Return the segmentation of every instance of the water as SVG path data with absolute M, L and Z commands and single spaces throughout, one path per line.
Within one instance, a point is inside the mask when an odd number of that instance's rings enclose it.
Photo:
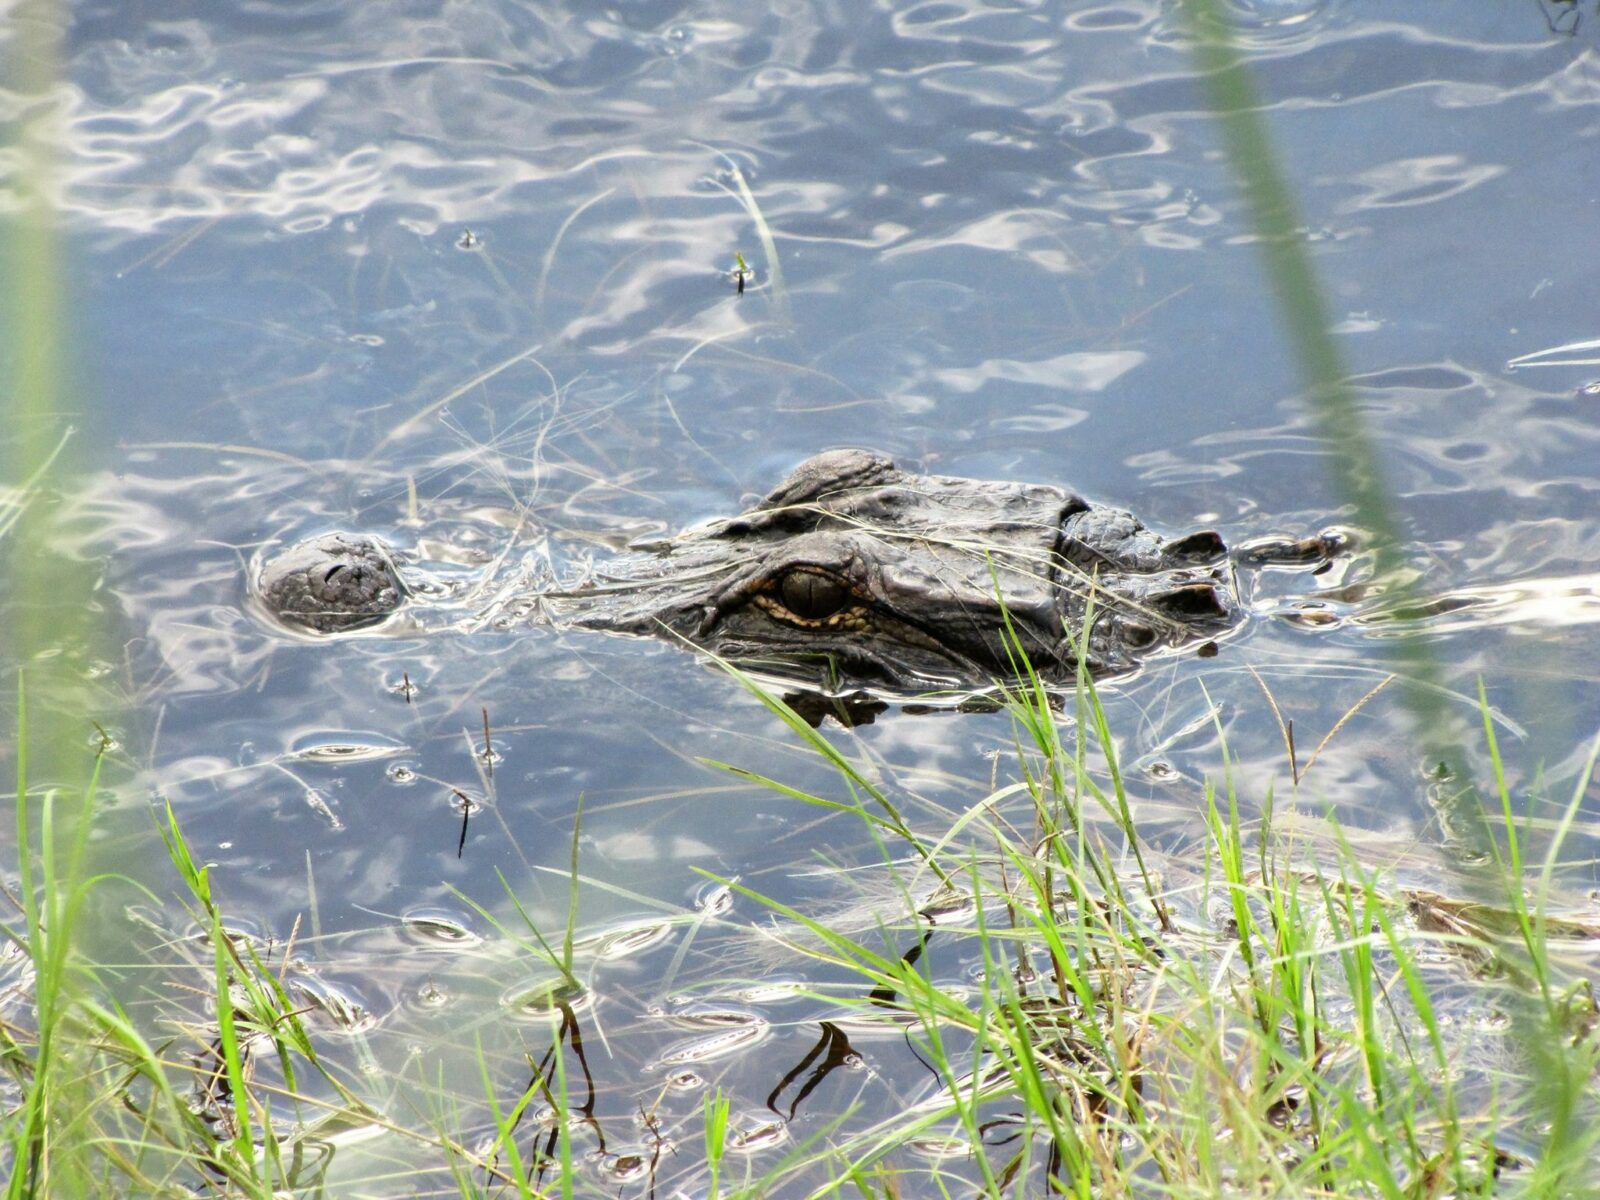
M 758 942 L 762 914 L 741 896 L 707 910 L 701 870 L 832 912 L 850 899 L 823 865 L 876 861 L 859 828 L 701 765 L 719 759 L 830 794 L 833 777 L 740 687 L 678 648 L 544 628 L 393 632 L 316 643 L 282 636 L 250 610 L 243 579 L 263 546 L 336 527 L 428 547 L 462 616 L 489 566 L 547 583 L 642 537 L 733 512 L 818 448 L 866 444 L 928 471 L 1065 484 L 1174 532 L 1214 524 L 1233 542 L 1345 523 L 1177 11 L 1169 4 L 635 3 L 568 13 L 496 0 L 360 5 L 234 0 L 156 19 L 119 1 L 74 6 L 55 103 L 82 484 L 67 544 L 101 570 L 120 652 L 103 666 L 123 755 L 102 840 L 162 897 L 174 891 L 145 810 L 169 799 L 238 928 L 281 950 L 300 917 L 298 968 L 324 1028 L 379 1064 L 479 1096 L 472 1037 L 499 1046 L 508 1089 L 550 1042 L 549 1008 L 513 1002 L 549 977 L 506 931 L 520 925 L 505 890 L 559 934 L 578 802 L 589 1064 L 599 1091 L 597 1167 L 626 1182 L 661 1134 L 634 1118 L 660 1092 L 662 1121 L 697 1112 L 706 1087 L 725 1087 L 757 1170 L 854 1101 L 880 1117 L 916 1073 L 895 1033 L 849 1031 L 859 1067 L 826 1075 L 788 1134 L 762 1101 L 815 1040 L 828 972 Z M 1145 831 L 1177 860 L 1199 840 L 1198 783 L 1221 765 L 1214 704 L 1249 804 L 1288 779 L 1279 729 L 1251 668 L 1295 725 L 1301 760 L 1385 676 L 1384 637 L 1432 638 L 1465 733 L 1482 678 L 1530 816 L 1569 793 L 1600 715 L 1595 359 L 1600 204 L 1590 159 L 1600 123 L 1600 18 L 1578 5 L 1228 2 L 1224 14 L 1252 69 L 1398 514 L 1420 594 L 1445 599 L 1415 623 L 1376 620 L 1359 553 L 1330 578 L 1267 572 L 1253 587 L 1263 616 L 1213 660 L 1168 660 L 1107 695 Z M 1308 826 L 1326 808 L 1405 879 L 1436 887 L 1451 869 L 1394 688 L 1382 690 L 1337 731 L 1299 793 Z M 894 786 L 953 813 L 985 793 L 1011 730 L 1004 716 L 888 716 L 833 741 L 863 753 Z M 1590 789 L 1566 857 L 1592 865 L 1600 832 L 1600 794 Z M 1593 866 L 1561 876 L 1566 906 L 1594 916 Z M 1309 589 L 1322 590 L 1317 622 L 1295 618 Z M 360 1157 L 334 1152 L 329 1186 Z

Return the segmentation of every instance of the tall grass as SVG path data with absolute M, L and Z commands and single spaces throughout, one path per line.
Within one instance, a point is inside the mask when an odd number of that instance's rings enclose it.
M 845 796 L 880 798 L 896 811 L 765 780 L 788 800 L 854 814 L 881 857 L 874 921 L 867 932 L 823 920 L 731 879 L 722 882 L 773 915 L 769 936 L 830 981 L 814 998 L 830 1023 L 899 1029 L 934 1076 L 912 1072 L 903 1102 L 888 1110 L 837 1114 L 777 1160 L 730 1178 L 731 1111 L 751 1098 L 709 1093 L 702 1111 L 665 1129 L 674 1186 L 729 1197 L 801 1194 L 1041 1196 L 1385 1195 L 1399 1198 L 1590 1195 L 1600 1143 L 1593 994 L 1565 959 L 1597 932 L 1552 915 L 1559 858 L 1600 743 L 1538 859 L 1522 837 L 1508 845 L 1498 904 L 1410 892 L 1338 836 L 1288 838 L 1273 827 L 1271 797 L 1239 795 L 1225 746 L 1198 843 L 1158 855 L 1143 841 L 1102 700 L 1085 678 L 1065 719 L 1046 693 L 1020 690 L 1009 700 L 1015 736 L 1013 777 L 944 822 L 913 815 L 849 755 L 827 754 Z M 210 979 L 191 1050 L 148 1043 L 90 965 L 72 962 L 70 933 L 92 889 L 117 883 L 83 875 L 83 822 L 58 822 L 58 795 L 18 809 L 40 817 L 26 833 L 39 869 L 25 876 L 23 941 L 38 971 L 36 1028 L 9 1031 L 3 1063 L 27 1096 L 3 1129 L 14 1167 L 8 1195 L 281 1194 L 316 1184 L 327 1164 L 322 1124 L 363 1124 L 411 1144 L 407 1167 L 370 1183 L 380 1193 L 429 1177 L 466 1195 L 586 1195 L 596 1186 L 572 1136 L 588 1118 L 573 1097 L 596 1089 L 561 985 L 576 981 L 577 906 L 555 937 L 503 935 L 554 970 L 549 1051 L 506 1102 L 482 1039 L 473 1038 L 483 1098 L 469 1109 L 439 1107 L 434 1129 L 399 1127 L 385 1110 L 398 1085 L 333 1065 L 281 980 L 228 925 L 171 812 L 165 838 L 200 938 L 188 977 Z M 1525 1001 L 1541 1021 L 1533 1051 L 1496 1066 L 1463 1065 L 1478 1014 Z M 913 1147 L 941 1143 L 965 1149 L 929 1164 Z M 489 1137 L 470 1149 L 462 1133 L 486 1121 Z M 1571 1099 L 1563 1110 L 1534 1094 L 1542 1086 Z M 1500 778 L 1500 753 L 1487 726 L 1485 753 Z
M 1183 0 L 1195 61 L 1211 102 L 1225 152 L 1240 187 L 1247 217 L 1261 251 L 1265 274 L 1301 369 L 1307 410 L 1316 422 L 1334 484 L 1359 523 L 1370 531 L 1378 583 L 1399 604 L 1414 598 L 1376 442 L 1357 407 L 1308 247 L 1295 198 L 1272 143 L 1250 72 L 1232 39 L 1219 0 Z M 1456 851 L 1455 892 L 1490 905 L 1509 900 L 1515 912 L 1526 910 L 1515 817 L 1491 731 L 1488 740 L 1496 784 L 1494 792 L 1478 787 L 1443 700 L 1442 671 L 1425 637 L 1385 639 L 1408 711 L 1419 759 L 1428 764 L 1437 783 L 1429 797 Z M 1546 1114 L 1549 1134 L 1541 1168 L 1562 1179 L 1569 1156 L 1571 1116 L 1587 1100 L 1589 1075 L 1559 1054 L 1548 1070 L 1535 1071 L 1526 1095 Z M 1548 1052 L 1552 1011 L 1547 994 L 1536 1004 L 1511 1002 L 1525 1054 L 1536 1060 Z M 1558 846 L 1576 813 L 1576 796 L 1553 844 Z M 1548 860 L 1538 883 L 1541 898 L 1549 886 L 1553 860 Z M 1530 918 L 1524 940 L 1531 956 L 1538 940 Z
M 1221 788 L 1205 789 L 1206 842 L 1166 861 L 1171 880 L 1141 846 L 1104 709 L 1091 683 L 1080 681 L 1076 720 L 1065 724 L 1039 692 L 1013 696 L 1019 783 L 976 801 L 951 830 L 912 835 L 912 869 L 900 845 L 884 844 L 883 871 L 897 877 L 900 906 L 880 908 L 877 936 L 851 935 L 745 886 L 730 884 L 784 921 L 794 950 L 860 980 L 854 996 L 828 995 L 853 1021 L 898 1021 L 939 1082 L 905 1110 L 840 1137 L 829 1150 L 841 1178 L 898 1178 L 883 1194 L 929 1195 L 940 1170 L 907 1165 L 906 1146 L 937 1132 L 972 1147 L 966 1184 L 986 1196 L 1382 1195 L 1397 1198 L 1593 1194 L 1600 1134 L 1593 993 L 1553 949 L 1580 947 L 1600 931 L 1540 924 L 1565 830 L 1592 775 L 1594 751 L 1529 893 L 1513 848 L 1493 906 L 1407 891 L 1344 842 L 1330 817 L 1328 838 L 1298 844 L 1273 829 L 1271 797 L 1240 798 L 1224 751 Z M 1485 1009 L 1536 1003 L 1540 1023 L 1519 1039 L 1520 1059 L 1500 1072 L 1461 1065 L 1474 1048 L 1463 1036 Z M 954 886 L 968 899 L 971 920 L 953 929 L 929 918 L 930 897 Z M 896 956 L 893 945 L 939 933 L 941 953 Z M 832 755 L 847 794 L 869 789 L 860 770 Z M 1469 1008 L 1437 998 L 1467 979 L 1478 986 Z M 781 794 L 836 811 L 840 802 L 771 782 Z M 864 807 L 857 814 L 875 839 L 882 820 Z M 1485 747 L 1509 806 L 1493 737 Z M 793 1163 L 796 1176 L 816 1171 L 820 1156 Z M 976 976 L 975 997 L 949 981 Z M 1007 810 L 1025 795 L 1027 824 Z

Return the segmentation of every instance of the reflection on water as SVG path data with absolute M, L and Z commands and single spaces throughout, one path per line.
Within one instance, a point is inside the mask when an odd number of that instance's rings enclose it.
M 1547 636 L 1552 629 L 1600 621 L 1600 574 L 1518 581 L 1499 586 L 1460 589 L 1387 611 L 1380 608 L 1357 616 L 1356 620 L 1369 623 L 1394 623 L 1393 635 L 1406 636 L 1421 632 L 1445 633 L 1481 630 L 1493 626 L 1510 626 L 1525 636 Z
M 471 616 L 582 573 L 629 544 L 732 512 L 819 448 L 870 445 L 925 471 L 1066 485 L 1170 530 L 1216 525 L 1232 545 L 1348 524 L 1338 508 L 1173 5 L 1148 0 L 1084 4 L 749 5 L 673 0 L 578 13 L 490 0 L 447 6 L 232 1 L 161 19 L 98 0 L 73 6 L 63 74 L 48 100 L 60 117 L 58 201 L 71 252 L 79 447 L 92 471 L 65 489 L 59 550 L 97 565 L 119 652 L 92 667 L 120 753 L 114 798 L 96 834 L 123 871 L 169 896 L 146 807 L 170 800 L 240 931 L 297 955 L 296 996 L 393 1074 L 420 1044 L 457 1094 L 480 1097 L 473 1037 L 500 1037 L 496 1079 L 514 1101 L 560 1043 L 589 1070 L 588 1143 L 609 1186 L 652 1178 L 679 1121 L 717 1086 L 733 1098 L 736 1144 L 764 1166 L 854 1103 L 866 1124 L 937 1095 L 892 1024 L 844 1021 L 801 930 L 772 931 L 720 880 L 734 877 L 862 935 L 904 912 L 858 826 L 707 769 L 725 761 L 836 797 L 836 779 L 735 684 L 679 649 Z M 1216 658 L 1162 661 L 1106 697 L 1141 829 L 1177 879 L 1200 836 L 1199 789 L 1229 755 L 1244 804 L 1291 790 L 1279 714 L 1307 753 L 1334 730 L 1298 790 L 1308 840 L 1331 807 L 1350 841 L 1419 894 L 1446 893 L 1424 764 L 1400 741 L 1378 638 L 1438 637 L 1455 722 L 1472 731 L 1482 677 L 1527 817 L 1548 824 L 1599 719 L 1594 334 L 1600 282 L 1583 250 L 1600 237 L 1586 146 L 1600 105 L 1600 23 L 1571 5 L 1456 6 L 1229 0 L 1224 16 L 1251 62 L 1399 514 L 1422 609 L 1387 609 L 1358 546 L 1328 574 L 1257 573 L 1251 625 Z M 340 528 L 415 549 L 432 619 L 323 643 L 287 635 L 252 610 L 245 583 L 266 546 Z M 825 737 L 862 760 L 926 830 L 944 827 L 1006 776 L 1013 733 L 1004 715 L 892 713 Z M 560 944 L 579 797 L 577 985 L 540 965 L 518 910 Z M 931 938 L 930 967 L 957 992 L 977 963 Z M 1600 833 L 1591 789 L 1565 853 L 1592 863 Z M 1582 865 L 1557 879 L 1575 913 L 1596 881 Z M 902 921 L 880 949 L 898 960 L 920 935 Z M 914 1149 L 957 1171 L 941 1129 Z M 32 101 L 0 92 L 0 123 L 12 129 Z M 3 959 L 9 1006 L 26 993 L 23 965 Z M 755 272 L 742 296 L 728 274 L 741 254 Z M 0 157 L 0 210 L 18 192 Z

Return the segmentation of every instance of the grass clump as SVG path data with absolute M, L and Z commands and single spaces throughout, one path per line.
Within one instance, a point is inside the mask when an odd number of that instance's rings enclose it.
M 1500 869 L 1480 872 L 1463 902 L 1400 885 L 1382 865 L 1364 862 L 1331 820 L 1315 843 L 1278 832 L 1271 795 L 1248 823 L 1225 756 L 1220 787 L 1205 788 L 1205 842 L 1160 860 L 1141 843 L 1104 708 L 1087 678 L 1076 692 L 1076 720 L 1064 723 L 1040 688 L 1012 696 L 1018 780 L 976 803 L 937 836 L 920 837 L 875 785 L 834 750 L 851 802 L 778 790 L 827 808 L 855 807 L 880 847 L 898 894 L 867 932 L 847 932 L 736 884 L 782 920 L 787 945 L 833 971 L 837 1023 L 896 1024 L 934 1077 L 910 1104 L 831 1144 L 841 1178 L 875 1181 L 869 1194 L 927 1194 L 930 1186 L 991 1196 L 1379 1195 L 1399 1198 L 1593 1194 L 1597 1143 L 1595 1006 L 1590 986 L 1562 959 L 1600 931 L 1548 916 L 1559 853 L 1595 766 L 1593 753 L 1537 868 L 1533 887 L 1492 732 L 1487 747 L 1503 810 Z M 907 1149 L 938 1144 L 967 1147 L 928 1166 Z
M 772 782 L 785 798 L 856 816 L 881 862 L 867 863 L 871 902 L 854 922 L 804 911 L 731 878 L 718 884 L 757 903 L 771 921 L 755 927 L 793 975 L 801 965 L 818 1044 L 770 1090 L 763 1119 L 740 1076 L 707 1079 L 691 1105 L 620 1069 L 610 1042 L 652 1019 L 648 1006 L 619 1017 L 619 995 L 596 988 L 586 959 L 603 940 L 580 928 L 580 828 L 574 828 L 564 929 L 547 938 L 514 894 L 515 926 L 479 909 L 500 936 L 478 959 L 541 972 L 536 995 L 476 1012 L 435 1079 L 420 1064 L 375 1073 L 361 1051 L 361 1017 L 299 986 L 293 936 L 277 951 L 228 927 L 211 880 L 168 810 L 161 830 L 191 918 L 172 965 L 198 984 L 177 1035 L 154 1043 L 116 999 L 125 977 L 90 965 L 73 947 L 76 926 L 97 890 L 131 885 L 85 872 L 84 831 L 92 821 L 98 778 L 80 795 L 29 788 L 23 756 L 18 805 L 26 856 L 12 937 L 35 965 L 36 1022 L 6 1028 L 0 1059 L 19 1099 L 0 1130 L 11 1169 L 8 1194 L 275 1195 L 314 1189 L 408 1194 L 417 1183 L 462 1196 L 577 1196 L 633 1184 L 715 1195 L 1252 1196 L 1375 1195 L 1400 1198 L 1587 1195 L 1596 1187 L 1596 1004 L 1579 968 L 1600 932 L 1559 912 L 1560 856 L 1593 773 L 1596 745 L 1540 846 L 1516 817 L 1491 729 L 1485 756 L 1500 797 L 1498 860 L 1461 899 L 1405 885 L 1326 824 L 1325 837 L 1279 822 L 1275 799 L 1240 796 L 1226 751 L 1194 841 L 1159 852 L 1143 839 L 1106 711 L 1084 678 L 1066 715 L 1036 686 L 1011 696 L 1013 778 L 938 823 L 796 716 L 793 728 L 820 750 L 843 784 L 831 797 Z M 815 1088 L 832 1069 L 853 1062 L 890 1086 L 827 1110 Z M 710 939 L 727 928 L 702 912 L 657 922 L 682 934 L 666 977 L 676 974 L 693 933 Z M 520 1077 L 496 1027 L 510 1020 L 535 1031 Z M 687 977 L 671 1003 L 693 1005 L 697 988 L 727 991 L 733 958 L 710 984 Z M 621 1134 L 617 1115 L 632 1107 L 641 1133 Z
M 116 994 L 127 977 L 91 961 L 82 944 L 94 935 L 90 913 L 108 891 L 142 890 L 123 877 L 89 873 L 88 841 L 97 813 L 104 748 L 93 756 L 87 786 L 73 793 L 62 787 L 30 788 L 26 696 L 19 687 L 16 815 L 19 883 L 14 899 L 20 920 L 0 923 L 0 933 L 25 955 L 32 972 L 24 983 L 32 1001 L 28 1020 L 0 1025 L 0 1067 L 15 1099 L 0 1118 L 0 1158 L 9 1173 L 5 1196 L 192 1195 L 198 1189 L 266 1198 L 308 1177 L 303 1151 L 323 1121 L 299 1110 L 296 1061 L 324 1077 L 338 1095 L 338 1104 L 322 1106 L 346 1116 L 371 1110 L 324 1068 L 298 1007 L 252 946 L 227 930 L 210 893 L 209 870 L 195 862 L 169 809 L 164 833 L 171 859 L 189 890 L 200 943 L 209 950 L 211 989 L 188 1051 L 179 1037 L 153 1043 Z M 285 1088 L 261 1087 L 251 1082 L 262 1053 L 276 1053 Z M 294 1119 L 280 1126 L 270 1100 L 274 1091 L 286 1097 Z M 190 962 L 190 977 L 205 978 L 201 962 Z

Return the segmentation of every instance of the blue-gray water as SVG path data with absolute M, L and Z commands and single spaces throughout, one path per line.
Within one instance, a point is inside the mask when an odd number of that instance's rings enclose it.
M 735 782 L 695 760 L 716 758 L 826 791 L 832 778 L 738 685 L 676 647 L 531 627 L 308 642 L 274 632 L 247 607 L 244 578 L 264 545 L 333 527 L 367 530 L 456 562 L 464 580 L 497 559 L 574 573 L 633 538 L 731 512 L 818 448 L 864 444 L 939 473 L 1062 483 L 1175 531 L 1209 523 L 1234 541 L 1346 523 L 1177 8 L 1172 3 L 638 3 L 560 6 L 503 1 L 111 3 L 73 5 L 55 99 L 79 466 L 75 550 L 97 565 L 116 620 L 117 835 L 149 859 L 124 868 L 164 895 L 174 890 L 143 808 L 168 798 L 236 924 L 281 944 L 300 915 L 304 974 L 358 997 L 375 1021 L 364 1035 L 384 1067 L 478 1093 L 473 1037 L 542 1054 L 550 1033 L 540 1019 L 509 1037 L 492 1001 L 537 975 L 466 901 L 512 916 L 498 871 L 540 922 L 560 931 L 574 815 L 582 796 L 583 930 L 702 912 L 705 870 L 822 907 L 848 898 L 814 865 L 876 861 L 858 825 Z M 1540 820 L 1572 787 L 1600 716 L 1600 333 L 1599 14 L 1585 4 L 1230 1 L 1223 8 L 1253 73 L 1423 593 L 1472 601 L 1426 623 L 1467 732 L 1485 681 L 1520 798 Z M 1288 782 L 1280 736 L 1254 667 L 1309 750 L 1385 673 L 1384 634 L 1360 598 L 1330 598 L 1330 628 L 1261 616 L 1215 660 L 1168 660 L 1107 692 L 1143 828 L 1175 857 L 1200 842 L 1200 781 L 1222 767 L 1208 703 L 1218 705 L 1247 806 Z M 753 949 L 760 912 L 737 900 L 727 935 L 683 933 L 586 959 L 598 999 L 590 1048 L 612 1151 L 648 1144 L 631 1116 L 671 1082 L 662 1113 L 689 1121 L 707 1085 L 729 1089 L 741 1129 L 774 1119 L 763 1098 L 815 1037 L 818 1001 L 738 994 L 741 1011 L 770 1023 L 759 1046 L 694 1063 L 676 1003 L 754 977 L 824 983 L 806 962 Z M 1357 843 L 1413 881 L 1437 886 L 1449 871 L 1396 693 L 1384 691 L 1339 731 L 1299 792 L 1308 825 L 1330 805 Z M 834 741 L 865 754 L 896 786 L 956 809 L 985 793 L 1011 732 L 1004 716 L 890 716 Z M 895 1039 L 862 1042 L 868 1069 L 818 1091 L 787 1145 L 858 1100 L 875 1116 L 928 1082 Z M 1592 789 L 1575 824 L 1561 895 L 1593 910 L 1600 799 Z M 463 959 L 399 922 L 421 913 L 455 920 L 498 947 Z M 1266 576 L 1256 602 L 1361 581 L 1359 557 L 1342 577 Z M 460 792 L 484 803 L 457 858 Z M 477 757 L 486 707 L 498 760 L 488 777 Z M 755 271 L 743 296 L 728 276 L 739 253 Z

